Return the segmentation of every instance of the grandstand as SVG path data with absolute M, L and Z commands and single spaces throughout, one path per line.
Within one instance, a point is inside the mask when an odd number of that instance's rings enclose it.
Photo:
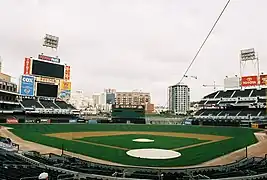
M 78 118 L 79 113 L 73 106 L 69 104 L 64 101 L 57 98 L 51 99 L 48 100 L 40 97 L 27 97 L 21 96 L 17 93 L 7 91 L 1 92 L 0 97 L 1 98 L 0 105 L 0 123 L 6 123 L 8 119 L 15 119 L 19 122 L 37 122 L 42 119 L 48 119 L 54 122 L 69 122 L 70 119 Z M 14 121 L 11 122 L 14 123 Z
M 261 121 L 265 122 L 266 115 L 266 88 L 253 88 L 251 89 L 245 89 L 225 90 L 220 90 L 209 94 L 203 97 L 199 103 L 200 108 L 194 115 L 194 119 L 192 120 L 192 124 L 213 125 L 239 126 L 250 126 L 254 122 L 261 122 Z

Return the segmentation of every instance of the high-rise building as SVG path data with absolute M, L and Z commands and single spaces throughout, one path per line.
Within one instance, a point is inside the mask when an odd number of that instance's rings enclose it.
M 88 97 L 89 96 L 84 95 L 84 92 L 80 90 L 79 90 L 72 92 L 70 102 L 72 105 L 78 109 L 85 109 L 89 107 L 91 103 L 92 100 Z
M 116 97 L 115 99 L 116 95 L 116 89 L 106 89 L 104 90 L 105 94 L 105 98 L 106 104 L 115 104 Z
M 98 107 L 96 106 L 100 105 L 100 94 L 94 94 L 92 95 L 93 103 L 93 107 Z
M 169 86 L 168 91 L 168 104 L 169 110 L 175 113 L 176 114 L 186 114 L 190 109 L 190 89 L 187 85 L 183 85 L 179 84 L 177 85 Z
M 138 91 L 134 91 L 132 92 L 116 92 L 116 104 L 131 105 L 143 105 L 150 104 L 151 102 L 151 100 L 150 93 L 142 92 Z

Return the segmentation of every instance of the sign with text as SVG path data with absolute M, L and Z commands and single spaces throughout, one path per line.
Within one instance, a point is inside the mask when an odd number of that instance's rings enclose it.
M 34 85 L 35 81 L 33 76 L 28 76 L 22 75 L 21 77 L 20 90 L 20 94 L 24 96 L 34 96 Z
M 70 81 L 70 66 L 65 66 L 65 74 L 64 79 L 68 81 L 69 79 Z
M 59 80 L 58 80 L 54 78 L 41 77 L 37 77 L 36 80 L 38 82 L 46 83 L 53 84 L 59 84 Z
M 71 93 L 71 82 L 67 81 L 61 80 L 60 84 L 60 88 L 59 97 L 60 98 L 66 101 L 70 99 Z
M 260 85 L 267 86 L 267 75 L 260 75 Z
M 57 63 L 60 63 L 60 59 L 57 57 L 52 57 L 41 54 L 39 54 L 38 57 L 38 59 L 45 60 L 45 61 L 49 61 Z
M 257 86 L 258 84 L 258 77 L 256 76 L 244 76 L 246 77 L 242 77 L 241 80 L 241 86 L 245 87 L 252 86 Z
M 17 119 L 13 118 L 8 118 L 7 120 L 6 118 L 6 123 L 11 124 L 15 124 L 19 123 Z
M 24 65 L 24 75 L 28 75 L 31 74 L 31 59 L 29 58 L 25 58 Z

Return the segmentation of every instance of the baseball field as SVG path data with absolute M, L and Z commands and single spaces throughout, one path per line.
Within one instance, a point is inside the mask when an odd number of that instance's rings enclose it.
M 14 124 L 10 125 L 5 125 L 14 128 L 9 131 L 25 140 L 61 149 L 63 145 L 65 150 L 76 153 L 99 159 L 122 164 L 140 166 L 172 167 L 196 165 L 213 159 L 258 142 L 254 135 L 255 130 L 246 128 L 222 127 L 179 126 L 161 125 L 126 125 L 84 124 Z M 174 155 L 167 156 L 169 152 Z M 144 149 L 149 151 L 143 152 Z

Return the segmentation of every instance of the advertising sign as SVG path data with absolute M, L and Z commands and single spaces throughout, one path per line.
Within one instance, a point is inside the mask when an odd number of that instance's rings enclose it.
M 54 78 L 41 77 L 37 77 L 36 80 L 38 82 L 46 83 L 53 84 L 59 84 L 59 80 L 58 80 Z
M 85 123 L 85 120 L 83 119 L 78 119 L 77 122 L 80 123 Z
M 260 75 L 260 85 L 267 86 L 267 75 Z
M 65 66 L 65 74 L 64 79 L 66 80 L 70 80 L 70 66 Z
M 31 74 L 31 59 L 29 58 L 25 58 L 24 65 L 24 75 L 28 75 Z
M 62 100 L 66 100 L 70 99 L 71 93 L 71 82 L 66 81 L 62 80 L 60 83 L 60 87 L 59 98 L 64 99 Z
M 17 124 L 18 122 L 18 120 L 14 118 L 8 118 L 7 120 L 6 118 L 6 123 L 11 124 Z
M 69 123 L 77 123 L 77 120 L 75 119 L 71 119 L 70 118 Z
M 35 123 L 35 120 L 33 119 L 27 119 L 26 118 L 25 123 Z
M 242 77 L 241 80 L 241 86 L 245 87 L 252 86 L 257 86 L 258 84 L 258 77 L 256 76 L 244 76 L 246 77 Z
M 38 59 L 45 60 L 45 61 L 49 61 L 57 63 L 60 63 L 60 59 L 57 57 L 52 57 L 41 54 L 39 54 L 38 57 Z
M 26 76 L 24 74 L 21 78 L 20 90 L 20 94 L 24 96 L 34 96 L 34 77 L 32 76 Z

